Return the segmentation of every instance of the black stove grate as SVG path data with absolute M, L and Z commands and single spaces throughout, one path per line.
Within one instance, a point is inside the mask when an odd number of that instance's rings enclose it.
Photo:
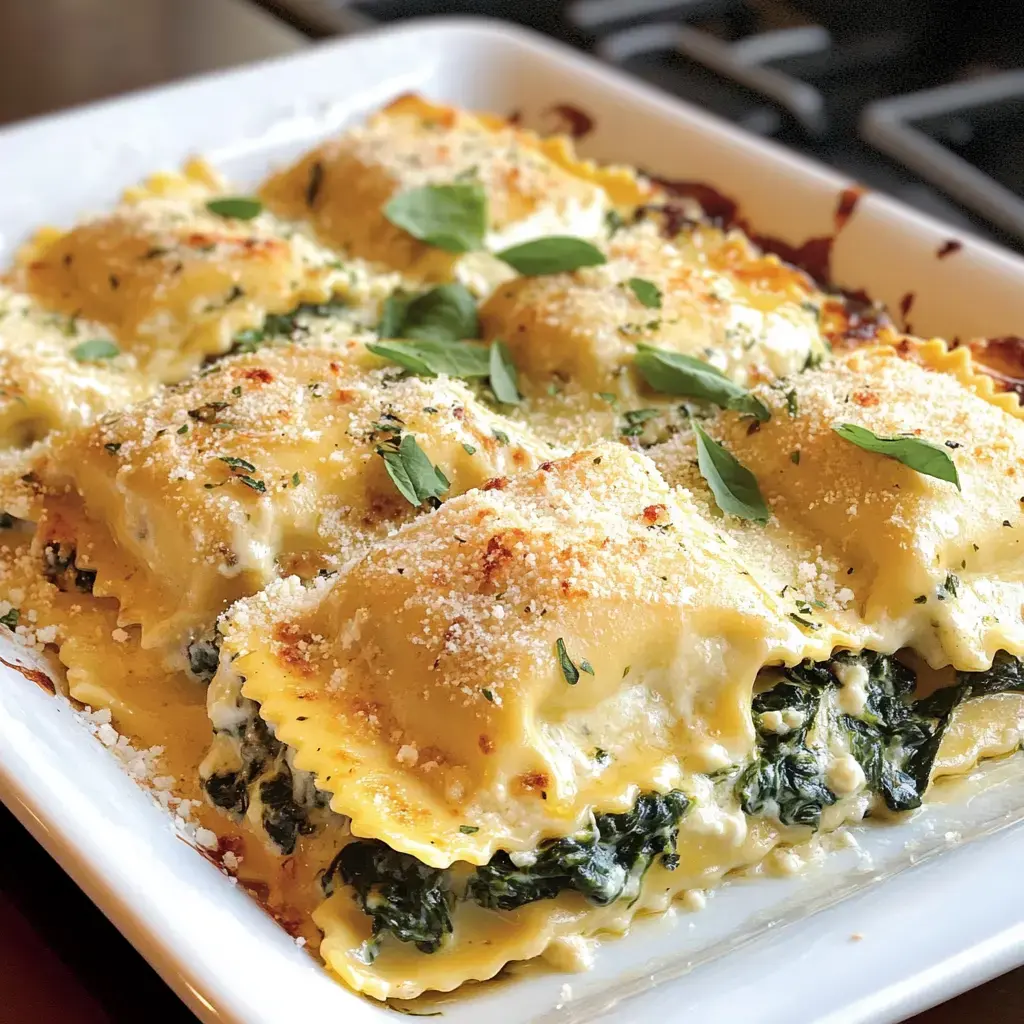
M 1024 19 L 1024 3 L 1011 9 L 983 0 L 946 0 L 936 4 L 913 0 L 677 0 L 276 0 L 269 4 L 321 34 L 353 31 L 378 23 L 439 14 L 474 14 L 504 17 L 585 49 L 657 86 L 833 166 L 867 186 L 888 193 L 947 222 L 1024 250 L 1024 69 Z

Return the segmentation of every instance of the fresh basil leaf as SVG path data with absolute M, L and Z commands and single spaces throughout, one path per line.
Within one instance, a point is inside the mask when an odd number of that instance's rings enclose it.
M 376 329 L 379 338 L 384 339 L 401 338 L 407 308 L 413 297 L 405 293 L 397 291 L 386 298 L 382 306 L 381 317 Z
M 400 193 L 392 197 L 384 207 L 384 215 L 393 224 L 422 242 L 454 253 L 463 253 L 482 249 L 487 228 L 487 204 L 485 191 L 478 182 L 446 185 L 430 185 Z
M 690 356 L 640 343 L 633 362 L 648 385 L 658 392 L 706 400 L 719 406 L 752 416 L 760 422 L 770 420 L 770 411 L 761 401 L 708 363 Z
M 593 244 L 581 238 L 569 236 L 548 236 L 513 246 L 495 254 L 497 258 L 524 276 L 535 276 L 574 271 L 579 268 L 599 265 L 607 263 L 607 257 Z
M 207 201 L 206 207 L 209 212 L 222 217 L 240 220 L 251 220 L 258 216 L 263 210 L 263 205 L 259 200 L 251 197 L 237 196 L 217 198 Z
M 440 285 L 417 296 L 398 294 L 389 297 L 384 305 L 378 331 L 380 338 L 424 339 L 440 341 L 459 341 L 479 337 L 479 326 L 476 301 L 463 284 L 453 283 Z
M 489 354 L 489 382 L 492 391 L 499 402 L 507 404 L 517 404 L 520 399 L 516 369 L 505 343 L 498 340 L 491 343 Z
M 626 281 L 627 285 L 639 302 L 647 308 L 660 309 L 662 305 L 662 294 L 659 288 L 649 280 L 637 277 L 633 277 Z
M 869 452 L 892 458 L 916 472 L 954 484 L 959 491 L 961 487 L 957 468 L 946 448 L 914 436 L 880 437 L 868 429 L 851 423 L 833 425 L 833 430 L 844 439 Z
M 490 376 L 491 367 L 487 349 L 476 343 L 424 339 L 417 341 L 384 340 L 374 343 L 367 343 L 368 350 L 394 362 L 416 375 L 429 377 L 441 374 L 461 378 L 480 378 Z
M 724 512 L 742 519 L 765 523 L 771 517 L 760 491 L 757 481 L 753 474 L 722 446 L 711 438 L 695 420 L 690 421 L 696 437 L 699 471 L 711 489 L 718 507 Z
M 71 351 L 72 357 L 79 362 L 92 362 L 116 358 L 120 353 L 118 346 L 109 340 L 103 339 L 91 339 L 76 345 Z
M 449 482 L 441 470 L 433 465 L 419 446 L 413 434 L 405 434 L 397 446 L 393 443 L 378 445 L 375 450 L 384 460 L 387 472 L 401 494 L 413 505 L 418 507 L 427 499 L 437 501 L 449 488 Z
M 556 641 L 556 652 L 559 664 L 563 675 L 566 681 L 570 685 L 574 685 L 578 683 L 580 676 L 580 672 L 569 656 L 563 638 L 559 637 Z

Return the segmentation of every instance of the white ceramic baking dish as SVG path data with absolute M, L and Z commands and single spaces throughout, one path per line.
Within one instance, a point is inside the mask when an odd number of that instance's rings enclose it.
M 19 125 L 0 132 L 0 254 L 7 258 L 29 229 L 46 222 L 63 223 L 111 203 L 126 184 L 201 152 L 242 183 L 408 89 L 466 106 L 521 112 L 528 123 L 540 123 L 553 103 L 570 103 L 589 112 L 596 127 L 580 146 L 589 156 L 631 162 L 663 176 L 709 183 L 736 200 L 755 230 L 795 243 L 833 233 L 838 199 L 849 182 L 588 59 L 519 29 L 484 21 L 435 19 L 315 47 L 303 53 Z M 439 1001 L 450 1024 L 495 1020 L 684 1019 L 702 1024 L 894 1021 L 1024 961 L 1024 830 L 1012 826 L 1024 815 L 1024 764 L 1010 759 L 989 772 L 994 783 L 968 800 L 934 804 L 903 825 L 855 830 L 861 848 L 838 851 L 826 866 L 799 878 L 734 882 L 713 896 L 705 910 L 640 922 L 628 937 L 604 944 L 589 975 L 513 969 L 508 978 Z M 174 833 L 168 820 L 89 734 L 68 706 L 16 672 L 0 666 L 0 796 L 204 1021 L 257 1023 L 382 1019 L 389 1011 L 337 985 L 244 895 Z M 1024 262 L 976 239 L 952 239 L 950 230 L 879 195 L 863 196 L 833 245 L 834 282 L 906 309 L 915 331 L 963 337 L 1024 334 Z M 12 661 L 13 646 L 0 636 L 0 656 Z

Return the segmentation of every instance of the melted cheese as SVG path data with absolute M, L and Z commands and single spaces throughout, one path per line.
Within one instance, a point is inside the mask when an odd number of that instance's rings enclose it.
M 736 414 L 726 413 L 708 422 L 708 429 L 755 475 L 774 516 L 768 529 L 730 519 L 727 527 L 743 549 L 743 558 L 764 576 L 770 572 L 812 630 L 822 623 L 841 630 L 843 645 L 891 651 L 910 645 L 932 664 L 975 670 L 989 667 L 997 650 L 1024 653 L 1024 586 L 1018 566 L 1024 549 L 1024 478 L 1019 457 L 1024 448 L 1024 422 L 974 390 L 970 380 L 924 366 L 936 346 L 922 345 L 911 360 L 890 347 L 866 350 L 757 393 L 772 410 L 772 419 L 753 432 Z M 959 471 L 962 488 L 922 474 L 890 458 L 867 452 L 839 436 L 832 427 L 849 421 L 887 437 L 907 433 L 947 447 Z M 693 438 L 682 436 L 651 452 L 672 481 L 707 493 L 693 468 Z
M 22 448 L 46 436 L 53 429 L 81 427 L 92 422 L 103 413 L 132 403 L 150 395 L 156 386 L 138 371 L 133 357 L 125 355 L 94 360 L 76 358 L 73 352 L 86 342 L 111 339 L 103 327 L 45 311 L 27 297 L 0 287 L 0 448 Z
M 765 662 L 799 660 L 809 648 L 797 628 L 773 611 L 772 600 L 745 575 L 711 525 L 674 497 L 645 458 L 611 445 L 581 452 L 497 489 L 466 494 L 407 527 L 332 580 L 305 589 L 298 580 L 285 581 L 231 609 L 221 627 L 248 697 L 261 703 L 261 713 L 332 798 L 332 809 L 352 817 L 352 828 L 441 867 L 459 858 L 481 864 L 498 849 L 529 850 L 542 838 L 568 833 L 594 808 L 622 811 L 632 805 L 638 787 L 673 786 L 685 771 L 710 771 L 744 759 L 753 744 L 748 704 L 754 676 Z M 559 640 L 584 674 L 571 686 L 557 654 Z M 594 760 L 598 746 L 613 755 L 611 768 Z
M 516 279 L 501 285 L 480 310 L 484 336 L 505 338 L 515 361 L 538 393 L 546 390 L 552 380 L 571 383 L 586 391 L 610 393 L 628 400 L 648 390 L 631 367 L 638 342 L 702 358 L 745 386 L 797 372 L 810 360 L 820 359 L 826 349 L 818 325 L 818 292 L 805 276 L 782 264 L 775 256 L 762 256 L 744 239 L 724 235 L 716 246 L 705 236 L 715 233 L 709 228 L 668 240 L 653 221 L 643 221 L 636 226 L 617 231 L 607 244 L 608 263 L 566 274 Z M 641 302 L 628 283 L 638 278 L 657 287 L 661 304 L 654 309 Z
M 231 601 L 260 589 L 280 573 L 313 574 L 338 567 L 366 543 L 416 513 L 389 476 L 377 449 L 397 423 L 447 475 L 452 495 L 537 464 L 550 450 L 481 405 L 460 382 L 396 378 L 391 370 L 367 370 L 358 364 L 372 359 L 357 345 L 352 355 L 311 347 L 287 346 L 225 361 L 208 372 L 88 429 L 58 438 L 37 472 L 51 492 L 38 543 L 58 541 L 77 549 L 78 565 L 98 570 L 96 593 L 119 597 L 122 624 L 141 623 L 146 646 L 173 646 L 207 627 Z
M 421 243 L 388 221 L 382 210 L 392 195 L 427 185 L 444 185 L 471 179 L 484 185 L 488 203 L 487 250 L 492 252 L 536 237 L 566 234 L 592 238 L 603 232 L 604 217 L 612 202 L 638 203 L 646 191 L 628 171 L 603 170 L 576 160 L 565 140 L 542 140 L 495 117 L 468 113 L 404 96 L 362 125 L 330 140 L 266 181 L 260 193 L 271 209 L 290 219 L 311 221 L 322 241 L 352 254 L 430 280 L 447 280 L 457 275 L 479 291 L 489 290 L 492 281 L 512 275 L 502 264 L 480 253 L 463 258 Z
M 917 677 L 934 690 L 960 669 L 986 669 L 999 648 L 1024 653 L 1020 551 L 1024 425 L 1016 399 L 975 368 L 969 352 L 877 331 L 890 348 L 859 352 L 800 375 L 825 354 L 824 337 L 855 344 L 867 328 L 840 298 L 824 296 L 805 275 L 624 170 L 579 161 L 566 139 L 542 139 L 503 120 L 403 97 L 365 124 L 325 143 L 262 185 L 267 211 L 248 221 L 216 216 L 206 203 L 230 190 L 201 162 L 130 188 L 119 207 L 64 232 L 45 230 L 27 247 L 0 304 L 0 508 L 39 523 L 31 547 L 21 526 L 0 530 L 0 603 L 18 643 L 58 653 L 72 698 L 111 712 L 115 728 L 161 748 L 177 793 L 233 857 L 222 862 L 294 933 L 305 937 L 343 980 L 374 998 L 408 997 L 494 976 L 510 960 L 558 956 L 689 893 L 692 905 L 727 872 L 758 864 L 796 865 L 811 830 L 741 813 L 732 783 L 753 752 L 752 691 L 762 666 L 827 658 L 835 648 L 897 650 L 944 668 Z M 633 898 L 599 908 L 570 892 L 505 913 L 458 902 L 452 939 L 430 957 L 388 936 L 372 965 L 361 950 L 372 925 L 344 885 L 324 903 L 319 878 L 350 834 L 376 838 L 461 878 L 501 849 L 528 865 L 539 842 L 585 827 L 592 813 L 628 810 L 642 789 L 687 793 L 675 871 L 656 861 Z M 528 398 L 504 418 L 457 381 L 403 377 L 364 350 L 386 297 L 453 278 L 490 297 L 480 311 L 485 337 L 506 339 Z M 695 445 L 673 396 L 652 395 L 630 367 L 638 341 L 703 358 L 760 395 L 773 417 L 758 427 L 730 412 L 710 416 L 705 427 L 754 472 L 774 515 L 766 526 L 722 516 L 695 467 Z M 455 255 L 423 245 L 386 221 L 383 205 L 405 189 L 470 180 L 482 182 L 488 201 L 486 252 Z M 876 809 L 835 716 L 865 713 L 865 670 L 842 665 L 812 729 L 812 754 L 838 801 L 821 813 L 822 832 Z M 1009 693 L 973 699 L 954 710 L 932 772 L 938 779 L 1018 748 L 1024 735 L 1024 696 Z M 949 443 L 963 491 L 853 446 L 831 431 L 837 421 Z M 554 233 L 592 239 L 610 261 L 572 274 L 518 279 L 492 252 Z M 451 483 L 440 509 L 415 508 L 400 493 L 377 447 L 409 434 Z M 286 769 L 309 825 L 285 859 L 266 827 L 263 782 Z M 221 667 L 207 692 L 183 670 L 185 642 L 209 638 L 220 613 Z M 242 768 L 248 801 L 229 818 L 202 801 L 204 781 Z M 682 433 L 644 455 L 595 439 L 620 436 L 635 405 L 658 413 L 628 445 Z M 118 345 L 115 359 L 78 362 L 75 347 L 102 338 Z M 757 727 L 782 734 L 798 725 L 793 711 L 762 713 Z M 657 287 L 661 308 L 645 307 L 629 285 L 636 277 Z M 244 760 L 249 725 L 262 735 L 266 757 Z M 630 226 L 608 229 L 610 212 Z
M 657 859 L 645 873 L 638 897 L 599 907 L 570 891 L 508 911 L 488 910 L 467 901 L 455 905 L 453 938 L 438 951 L 426 956 L 409 944 L 387 941 L 374 963 L 366 963 L 361 948 L 370 935 L 370 918 L 361 911 L 348 890 L 336 891 L 313 915 L 324 934 L 320 952 L 330 967 L 354 988 L 377 999 L 412 998 L 429 990 L 449 991 L 469 981 L 490 979 L 510 962 L 544 956 L 554 959 L 565 946 L 599 934 L 624 935 L 637 915 L 665 912 L 675 898 L 716 885 L 726 874 L 759 863 L 781 843 L 802 843 L 810 838 L 809 828 L 785 828 L 765 819 L 748 820 L 734 803 L 705 779 L 693 779 L 691 787 L 697 806 L 682 820 L 679 835 L 680 864 L 670 871 Z M 822 827 L 832 830 L 844 822 L 861 820 L 867 806 L 864 800 L 853 796 L 829 808 Z
M 201 184 L 174 188 L 137 189 L 115 212 L 86 221 L 67 232 L 43 231 L 23 254 L 17 281 L 45 306 L 70 316 L 83 316 L 106 325 L 146 374 L 162 382 L 176 381 L 199 367 L 205 357 L 227 353 L 237 332 L 260 327 L 268 314 L 288 312 L 303 303 L 323 303 L 350 290 L 350 276 L 335 255 L 264 213 L 248 221 L 215 215 L 205 205 L 218 194 Z

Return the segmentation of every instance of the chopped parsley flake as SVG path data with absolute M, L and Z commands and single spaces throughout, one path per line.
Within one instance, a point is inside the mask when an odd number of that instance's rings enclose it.
M 106 339 L 90 339 L 75 346 L 71 351 L 72 357 L 78 362 L 95 362 L 115 358 L 120 354 L 120 350 L 116 344 Z
M 555 647 L 558 660 L 562 673 L 567 683 L 574 685 L 578 683 L 580 676 L 580 672 L 569 656 L 563 638 L 559 637 L 556 641 Z

